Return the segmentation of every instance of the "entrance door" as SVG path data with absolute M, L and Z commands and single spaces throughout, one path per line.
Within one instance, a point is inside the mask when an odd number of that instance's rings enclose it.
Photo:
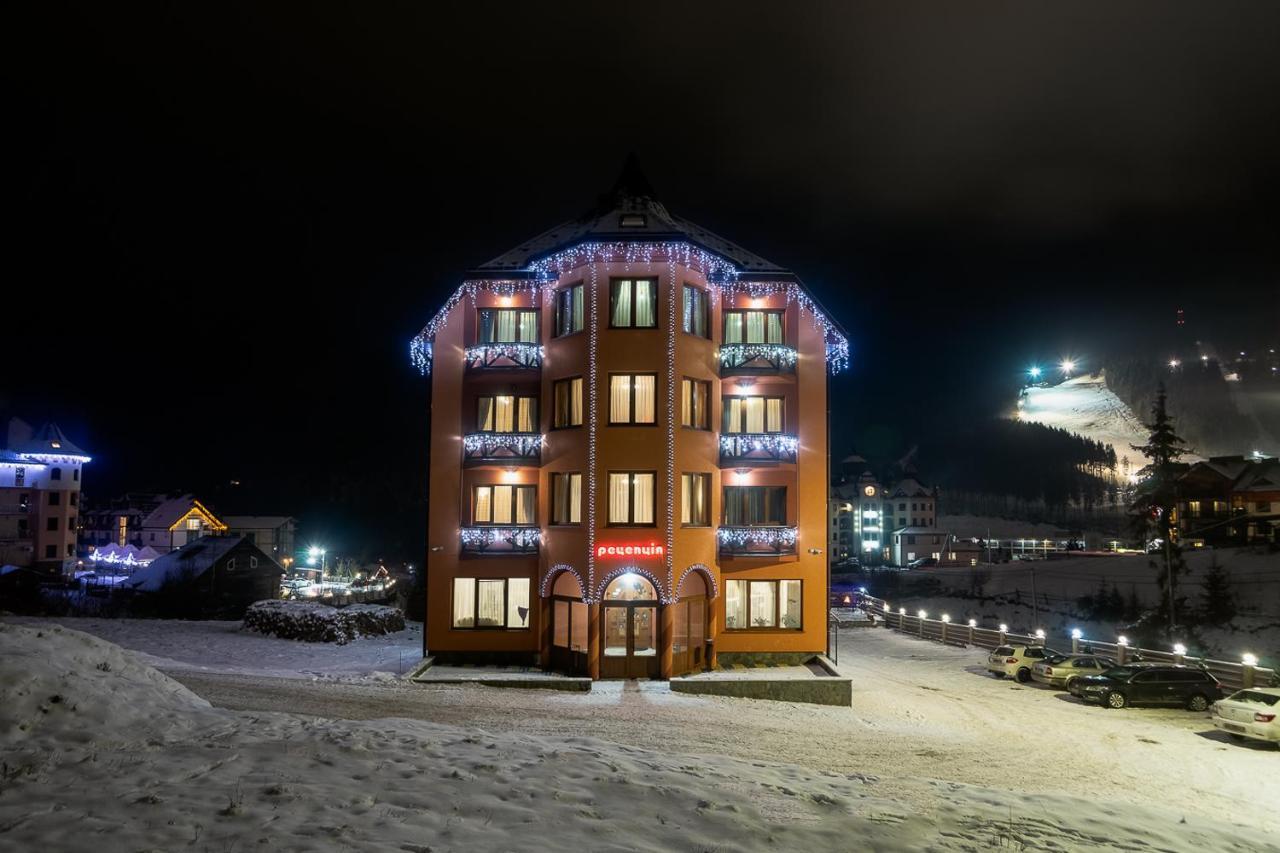
M 679 675 L 704 668 L 706 598 L 701 596 L 683 598 L 674 605 L 673 634 L 673 660 L 672 675 Z
M 629 574 L 614 580 L 607 589 L 602 606 L 602 640 L 601 676 L 605 678 L 656 678 L 659 674 L 658 639 L 658 606 L 656 592 L 651 584 L 641 576 Z

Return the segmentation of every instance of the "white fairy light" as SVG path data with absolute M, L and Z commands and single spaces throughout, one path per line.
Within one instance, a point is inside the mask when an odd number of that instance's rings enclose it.
M 489 366 L 498 359 L 506 359 L 521 367 L 536 367 L 541 364 L 545 356 L 544 348 L 539 344 L 524 342 L 492 342 L 467 347 L 464 352 L 465 360 L 470 367 L 482 367 Z
M 504 543 L 510 544 L 513 550 L 523 551 L 536 548 L 540 540 L 541 530 L 535 527 L 464 527 L 460 529 L 461 540 L 465 550 L 486 550 L 495 544 Z
M 667 443 L 666 450 L 667 512 L 666 543 L 667 593 L 668 603 L 675 603 L 676 591 L 674 574 L 674 548 L 675 462 L 675 360 L 676 332 L 676 307 L 677 299 L 675 262 L 669 259 L 668 264 L 669 285 L 667 359 Z
M 798 438 L 794 435 L 775 433 L 737 433 L 733 434 L 723 433 L 720 437 L 720 455 L 729 458 L 742 457 L 754 452 L 763 452 L 774 458 L 794 461 L 798 448 Z

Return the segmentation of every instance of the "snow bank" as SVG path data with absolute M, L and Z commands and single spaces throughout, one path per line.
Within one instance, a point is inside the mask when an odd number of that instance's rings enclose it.
M 130 743 L 145 738 L 163 737 L 192 725 L 192 714 L 209 708 L 209 704 L 181 685 L 142 663 L 134 654 L 93 636 L 54 625 L 41 629 L 0 622 L 0 748 L 36 748 L 49 745 Z
M 398 609 L 386 606 L 362 604 L 339 608 L 311 602 L 276 600 L 254 602 L 248 609 L 242 622 L 245 629 L 288 639 L 344 644 L 362 636 L 378 636 L 405 630 L 404 616 Z

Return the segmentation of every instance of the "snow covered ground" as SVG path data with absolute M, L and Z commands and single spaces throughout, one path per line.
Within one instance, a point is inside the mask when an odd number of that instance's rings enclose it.
M 1118 460 L 1128 455 L 1134 472 L 1144 464 L 1140 454 L 1130 448 L 1132 444 L 1145 445 L 1148 434 L 1139 417 L 1106 386 L 1105 373 L 1097 377 L 1086 375 L 1074 377 L 1057 385 L 1028 388 L 1016 416 L 1021 420 L 1064 429 L 1089 439 L 1112 445 Z M 1188 456 L 1186 461 L 1196 461 L 1199 457 Z
M 845 632 L 840 666 L 856 679 L 852 709 L 672 694 L 662 683 L 613 683 L 586 694 L 364 681 L 312 681 L 186 670 L 180 676 L 214 700 L 214 706 L 119 648 L 77 631 L 8 623 L 0 632 L 0 746 L 6 762 L 0 785 L 0 844 L 13 849 L 237 851 L 266 845 L 291 850 L 755 850 L 810 849 L 1280 850 L 1280 785 L 1274 748 L 1243 746 L 1219 738 L 1204 716 L 1180 712 L 1085 708 L 1053 691 L 996 681 L 980 674 L 981 653 L 926 644 L 879 628 Z
M 42 627 L 57 623 L 139 652 L 146 663 L 164 671 L 191 670 L 312 678 L 342 678 L 407 673 L 422 660 L 422 623 L 406 622 L 406 630 L 385 636 L 360 638 L 344 646 L 328 643 L 314 643 L 284 640 L 241 629 L 240 621 L 198 621 L 142 619 L 112 619 L 65 617 L 53 618 L 6 616 L 4 621 Z

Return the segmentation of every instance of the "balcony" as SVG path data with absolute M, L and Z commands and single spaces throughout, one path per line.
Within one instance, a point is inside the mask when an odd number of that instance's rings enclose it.
M 464 436 L 464 466 L 493 465 L 526 466 L 539 466 L 543 437 L 541 433 L 473 433 Z
M 742 374 L 770 374 L 793 373 L 797 358 L 797 351 L 792 347 L 782 344 L 758 343 L 735 343 L 720 345 L 719 356 L 722 376 Z
M 465 353 L 466 366 L 470 370 L 523 370 L 540 368 L 544 353 L 543 347 L 537 343 L 514 342 L 495 342 L 474 345 L 466 348 Z
M 778 433 L 735 433 L 720 435 L 720 449 L 721 467 L 749 466 L 761 463 L 786 462 L 795 462 L 798 448 L 798 438 L 794 435 Z
M 762 526 L 722 527 L 717 532 L 720 555 L 734 557 L 773 556 L 796 554 L 797 528 L 792 526 Z
M 540 529 L 536 527 L 514 526 L 466 527 L 461 529 L 462 553 L 467 554 L 476 554 L 497 555 L 512 554 L 525 555 L 537 553 L 540 540 Z

